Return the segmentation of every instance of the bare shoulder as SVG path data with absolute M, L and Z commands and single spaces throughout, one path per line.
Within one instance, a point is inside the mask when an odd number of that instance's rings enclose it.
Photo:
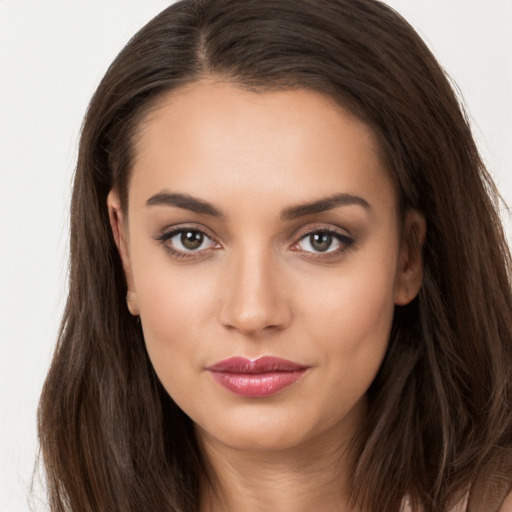
M 498 512 L 512 512 L 512 490 L 507 496 L 501 506 Z

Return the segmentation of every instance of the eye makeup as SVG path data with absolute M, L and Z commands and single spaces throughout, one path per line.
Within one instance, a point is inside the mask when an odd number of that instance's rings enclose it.
M 205 258 L 211 250 L 221 249 L 221 245 L 210 235 L 203 230 L 195 226 L 175 226 L 166 230 L 155 238 L 172 258 L 179 260 L 188 260 L 192 261 Z
M 300 253 L 304 257 L 313 260 L 327 262 L 337 260 L 343 256 L 346 251 L 354 247 L 355 242 L 355 238 L 342 229 L 329 224 L 320 224 L 301 230 L 298 241 L 291 246 L 290 250 Z
M 302 229 L 299 234 L 294 236 L 295 241 L 289 246 L 289 250 L 311 260 L 326 262 L 337 260 L 348 250 L 354 246 L 355 239 L 345 231 L 340 228 L 322 224 Z M 172 258 L 178 261 L 198 261 L 208 257 L 212 250 L 218 250 L 223 248 L 220 242 L 206 230 L 195 225 L 179 225 L 167 228 L 160 234 L 154 237 Z

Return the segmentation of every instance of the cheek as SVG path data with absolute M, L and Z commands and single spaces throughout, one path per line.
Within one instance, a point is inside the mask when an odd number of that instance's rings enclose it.
M 146 325 L 146 329 L 160 339 L 172 338 L 173 333 L 186 332 L 198 328 L 207 309 L 211 308 L 215 295 L 215 283 L 208 265 L 191 265 L 187 263 L 179 264 L 173 262 L 165 250 L 152 240 L 139 228 L 138 232 L 134 229 L 134 239 L 138 242 L 133 244 L 130 256 L 134 287 L 141 312 L 141 319 Z
M 169 272 L 167 276 L 160 272 L 157 278 L 145 282 L 136 290 L 141 310 L 141 319 L 146 328 L 149 340 L 156 339 L 169 344 L 179 344 L 182 339 L 190 346 L 189 338 L 198 339 L 196 335 L 203 329 L 205 321 L 213 307 L 215 294 L 204 280 L 197 282 L 197 276 L 191 276 L 188 280 L 178 273 Z
M 211 318 L 216 296 L 210 273 L 187 265 L 179 266 L 170 264 L 165 251 L 145 250 L 142 244 L 132 253 L 132 266 L 134 283 L 147 350 L 155 370 L 163 384 L 170 394 L 180 393 L 182 387 L 193 385 L 186 377 L 192 371 L 197 372 L 206 361 L 207 353 L 203 341 L 207 319 Z
M 194 294 L 183 292 L 171 281 L 167 281 L 174 284 L 167 286 L 156 284 L 146 286 L 139 297 L 141 303 L 140 316 L 147 351 L 153 367 L 160 381 L 169 394 L 182 409 L 187 410 L 187 404 L 194 403 L 201 407 L 201 394 L 197 380 L 193 378 L 199 373 L 205 356 L 204 349 L 201 345 L 202 335 L 200 326 L 201 320 L 201 304 L 198 300 L 194 300 Z
M 340 334 L 341 338 L 354 348 L 369 338 L 380 338 L 389 331 L 394 309 L 394 283 L 396 271 L 396 253 L 391 251 L 377 258 L 373 257 L 374 251 L 367 251 L 359 255 L 355 254 L 336 272 L 330 272 L 315 281 L 313 275 L 309 281 L 305 281 L 301 291 L 303 298 L 303 309 L 312 323 L 328 331 Z
M 325 367 L 329 373 L 329 378 L 333 384 L 331 391 L 333 395 L 324 399 L 331 400 L 335 397 L 342 403 L 355 403 L 367 390 L 379 369 L 387 349 L 394 311 L 394 261 L 391 257 L 387 262 L 382 260 L 374 265 L 360 261 L 348 268 L 335 279 L 331 279 L 325 283 L 323 294 L 307 294 L 308 286 L 302 292 L 304 297 L 309 297 L 304 302 L 304 311 L 308 311 L 304 327 L 308 334 L 307 338 L 315 340 L 320 365 Z

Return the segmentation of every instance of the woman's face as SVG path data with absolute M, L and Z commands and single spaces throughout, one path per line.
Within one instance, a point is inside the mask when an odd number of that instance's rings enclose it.
M 172 398 L 195 423 L 202 439 L 242 449 L 273 450 L 298 446 L 319 437 L 343 440 L 353 433 L 364 413 L 365 395 L 386 353 L 395 304 L 405 304 L 416 295 L 421 279 L 421 264 L 401 242 L 395 190 L 380 160 L 371 129 L 320 94 L 302 90 L 254 93 L 223 83 L 201 82 L 170 94 L 142 124 L 128 194 L 128 210 L 123 218 L 115 190 L 109 195 L 109 209 L 129 285 L 129 309 L 140 317 L 149 355 L 160 380 Z M 421 224 L 419 216 L 413 213 L 404 225 Z

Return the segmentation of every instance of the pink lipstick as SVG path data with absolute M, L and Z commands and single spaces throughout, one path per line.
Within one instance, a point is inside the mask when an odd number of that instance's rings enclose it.
M 210 373 L 214 380 L 235 394 L 246 397 L 254 398 L 271 396 L 299 380 L 307 372 L 308 367 L 288 360 L 269 356 L 265 356 L 252 360 L 242 357 L 233 357 L 216 363 L 206 368 Z

